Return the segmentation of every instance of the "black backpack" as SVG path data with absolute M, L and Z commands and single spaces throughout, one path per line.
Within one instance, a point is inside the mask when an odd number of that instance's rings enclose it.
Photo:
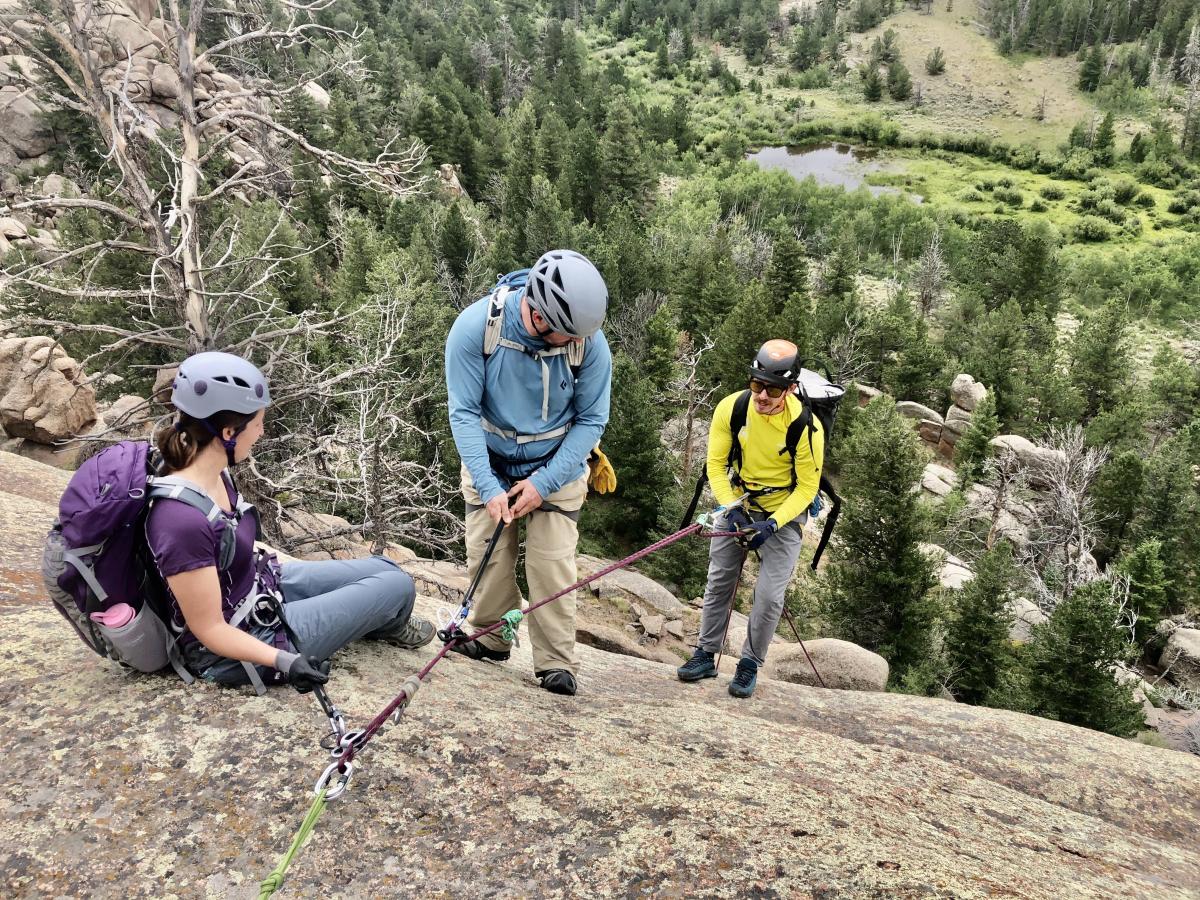
M 802 368 L 798 382 L 798 395 L 802 405 L 802 413 L 788 426 L 783 452 L 788 452 L 792 460 L 790 491 L 796 488 L 794 462 L 797 447 L 801 438 L 807 434 L 811 454 L 813 450 L 811 425 L 814 416 L 820 422 L 825 439 L 825 447 L 828 448 L 838 408 L 846 389 L 832 381 L 826 365 L 824 377 L 815 371 Z M 731 446 L 726 465 L 737 473 L 741 464 L 741 446 L 737 436 L 746 423 L 751 394 L 747 389 L 737 397 L 730 418 Z M 819 483 L 818 494 L 823 493 L 830 498 L 831 507 L 811 564 L 814 571 L 830 539 L 841 509 L 842 500 L 823 471 Z M 680 527 L 685 527 L 694 514 L 707 479 L 706 471 L 701 473 L 691 502 Z

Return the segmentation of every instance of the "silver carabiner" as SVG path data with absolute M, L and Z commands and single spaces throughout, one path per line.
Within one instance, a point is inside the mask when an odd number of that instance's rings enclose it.
M 348 788 L 348 784 L 355 768 L 354 762 L 346 762 L 345 771 L 340 773 L 340 777 L 334 787 L 326 791 L 325 800 L 334 800 L 341 796 Z M 339 772 L 340 762 L 336 761 L 328 766 L 317 781 L 314 788 L 314 793 L 319 794 L 323 788 L 327 787 L 335 772 Z
M 365 736 L 365 732 L 362 728 L 345 732 L 339 736 L 337 743 L 330 751 L 330 756 L 337 758 L 341 757 L 345 749 L 353 746 L 356 752 L 361 748 L 361 742 Z

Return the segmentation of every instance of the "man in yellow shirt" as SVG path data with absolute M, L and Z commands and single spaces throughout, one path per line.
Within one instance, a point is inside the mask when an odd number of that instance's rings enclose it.
M 799 557 L 803 525 L 818 491 L 824 451 L 824 435 L 818 418 L 813 415 L 791 454 L 787 446 L 788 429 L 804 412 L 796 387 L 801 372 L 798 348 L 788 340 L 772 340 L 763 345 L 750 368 L 749 401 L 740 433 L 731 435 L 730 423 L 742 392 L 729 395 L 717 405 L 709 434 L 707 457 L 707 478 L 718 504 L 729 505 L 744 497 L 744 502 L 715 523 L 716 530 L 740 532 L 737 537 L 713 538 L 698 646 L 690 660 L 676 671 L 680 680 L 691 682 L 717 676 L 714 657 L 721 645 L 737 579 L 747 552 L 758 551 L 761 561 L 746 638 L 729 694 L 744 699 L 752 695 L 758 674 L 783 611 L 786 591 Z

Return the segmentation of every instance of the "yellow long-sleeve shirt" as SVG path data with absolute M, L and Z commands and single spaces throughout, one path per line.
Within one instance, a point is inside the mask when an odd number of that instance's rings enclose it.
M 814 416 L 812 420 L 812 449 L 810 453 L 808 435 L 802 435 L 797 445 L 794 463 L 796 488 L 788 492 L 792 479 L 792 458 L 785 449 L 788 426 L 802 413 L 802 403 L 795 395 L 788 395 L 785 409 L 770 417 L 758 414 L 752 399 L 747 410 L 746 423 L 738 436 L 742 451 L 739 476 L 748 490 L 778 487 L 785 489 L 757 497 L 756 504 L 771 514 L 777 525 L 781 527 L 796 518 L 810 505 L 818 490 L 824 451 L 824 434 L 819 420 Z M 739 391 L 724 398 L 716 407 L 709 434 L 707 454 L 707 476 L 713 492 L 719 504 L 726 505 L 736 501 L 744 492 L 731 484 L 727 470 L 728 455 L 731 445 L 730 419 Z

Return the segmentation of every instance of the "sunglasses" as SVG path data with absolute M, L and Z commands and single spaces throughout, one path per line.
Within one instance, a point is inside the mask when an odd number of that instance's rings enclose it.
M 769 385 L 755 379 L 750 379 L 749 388 L 752 394 L 758 394 L 765 391 L 768 397 L 772 399 L 777 399 L 787 391 L 787 388 L 773 385 Z

